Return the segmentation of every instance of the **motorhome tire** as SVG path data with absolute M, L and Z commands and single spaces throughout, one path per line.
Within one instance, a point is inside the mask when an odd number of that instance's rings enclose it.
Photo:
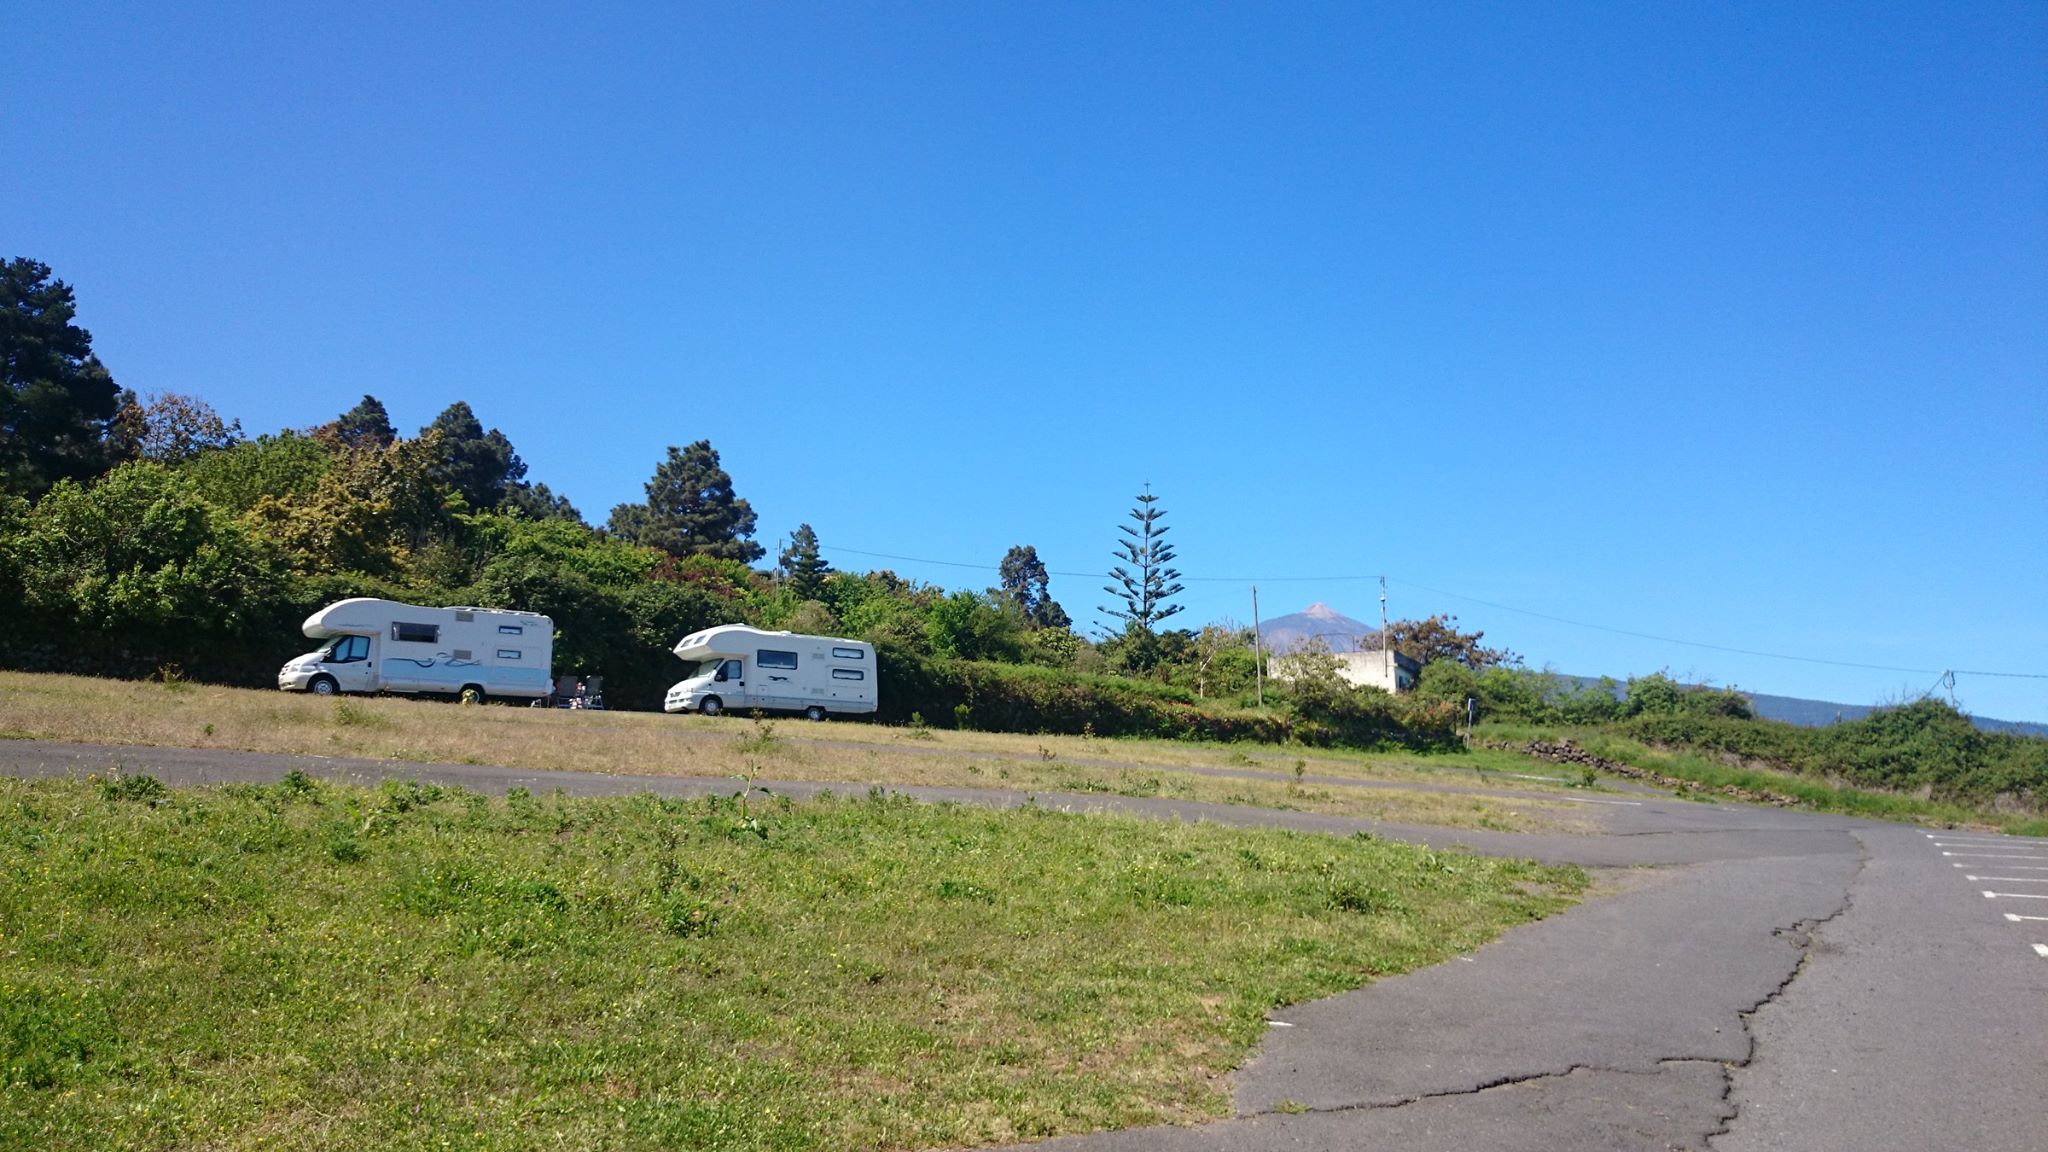
M 718 715 L 722 710 L 722 701 L 715 695 L 704 699 L 700 705 L 700 712 L 705 715 L 710 716 Z
M 320 675 L 313 678 L 308 684 L 308 690 L 311 694 L 319 696 L 330 696 L 338 694 L 338 685 L 334 679 L 325 675 Z
M 826 714 L 825 710 L 820 706 L 813 705 L 806 709 L 805 715 L 808 720 L 815 721 L 824 721 Z
M 485 694 L 480 686 L 474 685 L 467 685 L 462 688 L 458 696 L 459 701 L 464 704 L 473 705 L 480 705 L 486 702 Z

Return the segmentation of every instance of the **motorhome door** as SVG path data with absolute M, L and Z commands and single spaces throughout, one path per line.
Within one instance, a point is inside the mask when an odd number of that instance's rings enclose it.
M 717 674 L 713 689 L 720 697 L 725 710 L 744 710 L 750 706 L 745 679 L 744 661 L 740 658 L 729 658 L 723 662 Z
M 379 686 L 376 671 L 376 638 L 362 635 L 338 636 L 331 646 L 329 655 L 322 661 L 322 668 L 335 679 L 340 691 L 348 693 L 369 693 L 377 691 Z

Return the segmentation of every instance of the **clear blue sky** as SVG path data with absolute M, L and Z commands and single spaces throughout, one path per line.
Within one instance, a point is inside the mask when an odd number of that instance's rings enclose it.
M 708 437 L 759 514 L 764 544 L 807 520 L 842 567 L 871 566 L 846 548 L 992 566 L 1010 544 L 1033 543 L 1056 572 L 1101 572 L 1132 494 L 1152 483 L 1191 580 L 1182 622 L 1250 616 L 1248 577 L 1273 615 L 1320 600 L 1367 619 L 1386 573 L 1399 616 L 1451 611 L 1537 663 L 1581 673 L 1676 672 L 1760 690 L 1862 703 L 1928 687 L 1934 676 L 1751 657 L 1554 623 L 1529 612 L 1669 638 L 1863 664 L 2048 673 L 2048 16 L 2041 3 L 1819 5 L 688 5 L 614 7 L 0 4 L 9 66 L 0 123 L 0 250 L 45 260 L 77 288 L 100 354 L 127 388 L 196 393 L 255 432 L 322 422 L 373 392 L 409 430 L 463 398 L 595 522 L 640 490 L 665 446 Z M 1986 715 L 2048 720 L 2048 681 L 1962 677 L 1962 702 Z M 1099 579 L 1059 576 L 1053 593 L 1085 621 L 1104 600 Z M 889 561 L 903 574 L 956 586 L 992 583 L 993 573 Z

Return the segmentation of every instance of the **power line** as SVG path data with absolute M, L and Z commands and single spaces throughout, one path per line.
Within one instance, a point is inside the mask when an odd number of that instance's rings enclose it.
M 1391 582 L 1429 593 L 1512 613 L 1570 626 L 1661 643 L 1741 655 L 1828 666 L 1923 675 L 1950 675 L 2016 679 L 2048 679 L 2048 673 L 2035 673 L 1891 666 L 1766 651 L 1688 640 L 1591 623 L 1515 607 L 1433 587 L 1402 578 L 1388 577 Z M 1180 579 L 1187 582 L 1252 584 L 1257 583 L 1319 583 L 1369 581 L 1378 577 L 1360 575 L 1224 577 L 1183 575 Z M 832 546 L 820 550 L 895 561 L 978 571 L 1000 571 L 999 566 L 948 561 Z M 1086 579 L 1108 579 L 1107 573 L 1050 570 L 1047 574 Z

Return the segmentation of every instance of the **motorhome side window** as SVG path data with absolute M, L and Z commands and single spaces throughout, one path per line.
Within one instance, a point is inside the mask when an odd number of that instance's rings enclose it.
M 523 635 L 523 629 L 521 625 L 502 624 L 497 627 L 498 633 L 505 635 Z
M 345 663 L 365 660 L 368 655 L 369 638 L 362 636 L 348 636 L 336 640 L 331 650 L 328 663 Z
M 433 644 L 438 642 L 439 627 L 435 625 L 394 622 L 393 627 L 393 637 L 395 641 Z
M 798 658 L 796 652 L 763 649 L 757 651 L 757 666 L 761 668 L 794 669 L 798 667 Z
M 865 658 L 865 652 L 859 648 L 835 647 L 832 650 L 832 656 L 837 659 L 860 660 Z
M 842 680 L 864 680 L 864 670 L 857 669 L 834 668 L 832 672 L 832 678 Z

